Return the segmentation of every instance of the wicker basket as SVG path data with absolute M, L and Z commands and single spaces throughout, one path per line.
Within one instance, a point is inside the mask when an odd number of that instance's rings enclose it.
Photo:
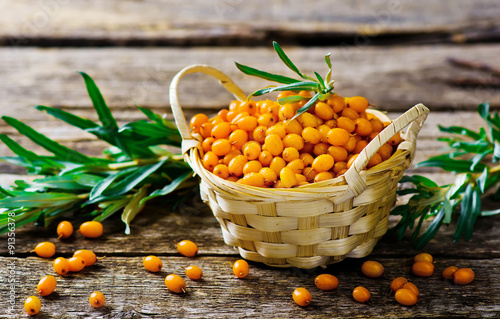
M 252 187 L 224 180 L 207 171 L 202 165 L 201 156 L 200 136 L 192 135 L 179 103 L 177 88 L 182 77 L 188 74 L 200 72 L 213 76 L 239 100 L 246 100 L 246 95 L 225 74 L 211 67 L 203 65 L 193 65 L 183 69 L 173 79 L 170 88 L 170 102 L 175 121 L 183 138 L 182 149 L 185 159 L 201 179 L 200 189 L 203 200 L 207 202 L 220 224 L 225 243 L 238 248 L 241 256 L 246 259 L 277 267 L 287 267 L 312 268 L 338 262 L 348 257 L 364 257 L 370 254 L 378 239 L 386 233 L 390 208 L 395 204 L 397 185 L 414 156 L 417 136 L 429 111 L 423 104 L 416 105 L 386 127 L 359 155 L 349 170 L 342 176 L 329 180 L 289 189 Z M 363 170 L 371 157 L 396 133 L 411 124 L 402 136 L 403 140 L 391 158 L 368 170 Z M 385 115 L 376 111 L 371 111 L 383 121 L 388 120 Z

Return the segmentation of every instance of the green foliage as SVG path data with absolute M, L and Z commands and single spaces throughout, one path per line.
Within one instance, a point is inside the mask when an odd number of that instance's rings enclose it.
M 398 191 L 399 195 L 413 194 L 407 203 L 394 208 L 390 214 L 402 216 L 399 222 L 391 231 L 396 232 L 400 240 L 408 228 L 413 231 L 412 237 L 416 250 L 424 247 L 434 236 L 442 225 L 451 223 L 453 214 L 458 215 L 453 241 L 457 241 L 461 238 L 467 241 L 472 238 L 475 223 L 478 217 L 495 215 L 500 213 L 500 209 L 488 211 L 481 210 L 481 199 L 488 193 L 494 192 L 493 199 L 500 200 L 500 165 L 495 164 L 500 158 L 500 118 L 497 112 L 491 115 L 488 103 L 478 105 L 478 114 L 484 119 L 489 130 L 489 135 L 484 127 L 477 132 L 462 127 L 454 126 L 447 127 L 439 126 L 440 131 L 452 135 L 438 140 L 448 143 L 449 151 L 445 154 L 433 157 L 416 165 L 416 167 L 438 167 L 446 171 L 457 173 L 454 183 L 449 185 L 440 186 L 428 179 L 418 175 L 410 176 L 404 176 L 401 181 L 403 185 L 412 184 L 413 188 L 409 188 Z M 433 216 L 433 219 L 425 231 L 421 230 L 423 221 Z
M 9 217 L 14 216 L 17 226 L 32 222 L 44 225 L 61 216 L 71 214 L 86 216 L 101 221 L 123 209 L 122 219 L 126 225 L 126 233 L 130 232 L 129 224 L 149 200 L 188 188 L 192 188 L 196 184 L 189 166 L 180 157 L 165 150 L 162 145 L 180 147 L 182 140 L 179 132 L 173 123 L 147 109 L 138 107 L 149 119 L 132 122 L 119 127 L 97 86 L 90 76 L 82 72 L 89 96 L 101 124 L 77 116 L 59 109 L 46 106 L 36 106 L 38 110 L 46 112 L 58 119 L 92 134 L 111 145 L 104 153 L 108 158 L 89 157 L 56 142 L 16 119 L 3 116 L 4 121 L 26 137 L 53 154 L 53 156 L 42 156 L 26 149 L 6 135 L 0 134 L 0 139 L 16 156 L 2 156 L 0 160 L 25 167 L 28 174 L 45 175 L 31 182 L 19 180 L 9 188 L 0 188 L 0 234 L 7 232 Z M 171 197 L 178 201 L 183 197 Z

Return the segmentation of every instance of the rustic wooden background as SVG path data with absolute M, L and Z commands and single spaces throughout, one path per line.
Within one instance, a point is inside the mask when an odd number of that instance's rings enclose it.
M 245 2 L 238 0 L 194 1 L 128 0 L 124 1 L 66 0 L 0 2 L 0 114 L 16 117 L 50 137 L 89 155 L 99 155 L 106 146 L 89 135 L 73 129 L 34 109 L 37 104 L 55 106 L 95 120 L 83 81 L 77 71 L 84 71 L 94 78 L 120 123 L 142 118 L 135 104 L 169 115 L 168 85 L 176 72 L 188 64 L 203 63 L 220 68 L 248 93 L 268 84 L 261 80 L 243 75 L 234 66 L 234 61 L 280 73 L 284 69 L 271 47 L 271 41 L 277 40 L 303 72 L 324 71 L 323 55 L 331 51 L 337 90 L 341 95 L 363 95 L 393 118 L 418 102 L 426 104 L 432 111 L 419 137 L 416 161 L 438 154 L 443 145 L 435 140 L 439 135 L 436 125 L 462 125 L 476 130 L 482 123 L 475 111 L 478 103 L 488 100 L 494 110 L 500 110 L 500 2 L 493 0 L 468 1 L 464 0 L 328 1 L 303 2 L 274 0 Z M 151 317 L 439 317 L 473 318 L 500 316 L 500 299 L 493 292 L 500 290 L 499 276 L 495 271 L 500 266 L 499 217 L 480 219 L 475 237 L 469 242 L 451 243 L 452 229 L 444 229 L 426 249 L 436 257 L 436 270 L 452 264 L 476 269 L 477 279 L 472 285 L 460 287 L 441 281 L 437 276 L 424 280 L 411 277 L 408 271 L 414 251 L 408 241 L 394 242 L 393 238 L 385 237 L 369 258 L 383 262 L 388 272 L 380 281 L 369 280 L 358 273 L 362 260 L 348 260 L 326 269 L 341 279 L 341 287 L 333 293 L 314 292 L 314 303 L 306 309 L 297 308 L 289 297 L 295 286 L 303 285 L 313 290 L 312 280 L 320 271 L 277 270 L 253 263 L 249 280 L 234 280 L 228 270 L 238 253 L 224 244 L 216 222 L 203 204 L 195 200 L 179 212 L 169 213 L 165 208 L 151 208 L 134 222 L 131 236 L 123 236 L 123 227 L 117 218 L 106 224 L 106 237 L 92 241 L 79 238 L 58 244 L 60 255 L 68 255 L 77 248 L 89 247 L 105 258 L 98 266 L 63 280 L 56 295 L 43 299 L 43 317 L 57 318 L 98 317 L 126 318 Z M 190 293 L 184 297 L 174 296 L 165 291 L 162 277 L 145 273 L 140 266 L 143 256 L 153 253 L 163 257 L 167 271 L 180 271 L 189 261 L 175 254 L 173 241 L 187 236 L 200 244 L 200 257 L 193 260 L 206 270 L 205 281 L 190 284 Z M 50 270 L 50 262 L 33 257 L 29 252 L 39 240 L 55 241 L 53 229 L 43 230 L 31 227 L 17 229 L 16 275 L 18 280 L 17 303 L 19 310 L 25 297 L 33 292 L 39 278 Z M 212 114 L 229 103 L 230 96 L 204 76 L 187 76 L 181 86 L 182 101 L 187 117 L 201 110 Z M 412 308 L 399 306 L 386 291 L 391 278 L 407 274 L 422 290 L 422 300 Z M 100 287 L 109 298 L 108 307 L 94 312 L 87 303 L 88 287 Z M 22 169 L 0 162 L 0 181 L 2 185 L 11 183 L 25 173 Z M 373 300 L 366 305 L 355 304 L 349 293 L 359 283 L 372 290 Z M 1 121 L 0 130 L 33 151 L 44 152 Z M 454 176 L 432 169 L 419 169 L 418 173 L 444 183 L 451 182 Z M 9 260 L 5 244 L 0 247 L 0 268 L 5 274 Z M 5 304 L 6 285 L 2 282 L 0 302 Z M 0 145 L 0 155 L 12 154 L 4 145 Z M 466 63 L 452 63 L 457 59 Z

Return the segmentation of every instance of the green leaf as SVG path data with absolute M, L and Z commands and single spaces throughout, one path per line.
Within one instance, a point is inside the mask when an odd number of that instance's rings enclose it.
M 104 208 L 97 217 L 93 218 L 95 219 L 92 220 L 101 222 L 111 216 L 118 211 L 124 208 L 130 200 L 129 198 L 125 198 L 123 199 L 119 199 L 117 200 L 100 203 L 99 206 Z
M 56 108 L 40 105 L 39 105 L 34 108 L 41 111 L 45 111 L 52 116 L 80 129 L 85 130 L 92 128 L 99 127 L 99 125 L 90 120 L 79 117 L 71 113 Z
M 20 195 L 13 197 L 7 197 L 0 200 L 0 208 L 34 207 L 51 207 L 55 206 L 64 205 L 72 202 L 81 199 L 77 194 L 63 193 L 28 193 L 25 195 Z
M 329 70 L 326 76 L 326 83 L 329 84 L 330 84 L 332 72 L 332 65 L 330 57 L 331 57 L 331 53 L 329 53 L 325 55 L 325 61 L 329 69 Z
M 488 179 L 489 175 L 489 172 L 487 167 L 486 166 L 480 176 L 476 179 L 478 185 L 481 192 L 482 193 L 484 194 L 486 189 L 486 183 Z
M 16 119 L 7 116 L 3 116 L 2 119 L 21 133 L 30 139 L 34 142 L 47 150 L 52 153 L 57 157 L 62 160 L 70 162 L 81 163 L 90 163 L 95 161 L 79 152 L 75 151 L 60 144 L 54 141 L 39 133 L 30 127 Z
M 306 104 L 297 110 L 296 114 L 292 117 L 291 121 L 292 121 L 302 114 L 306 112 L 318 99 L 320 95 L 320 93 L 318 93 L 312 97 Z
M 424 233 L 420 236 L 416 242 L 415 247 L 416 250 L 423 248 L 435 235 L 441 226 L 445 215 L 445 209 L 443 206 L 436 215 L 433 220 Z
M 472 212 L 469 216 L 469 220 L 467 222 L 465 226 L 464 235 L 464 240 L 469 241 L 472 237 L 477 218 L 480 215 L 481 211 L 481 194 L 479 189 L 474 189 L 474 190 L 472 194 L 472 201 L 471 206 Z
M 285 65 L 300 76 L 301 77 L 305 79 L 308 79 L 308 77 L 301 73 L 299 70 L 288 57 L 276 41 L 273 41 L 273 46 L 278 55 Z
M 273 87 L 269 87 L 262 89 L 256 91 L 249 96 L 258 96 L 276 91 L 289 91 L 287 90 L 298 91 L 305 90 L 310 91 L 317 90 L 318 84 L 319 83 L 308 81 L 301 81 L 303 82 L 298 82 L 286 85 Z
M 481 137 L 481 135 L 473 131 L 463 127 L 457 126 L 453 126 L 445 127 L 438 124 L 438 127 L 441 132 L 444 132 L 452 134 L 458 134 L 469 137 L 475 140 L 479 140 Z
M 292 95 L 294 96 L 289 96 L 278 99 L 278 103 L 281 105 L 290 103 L 294 103 L 310 99 L 310 97 L 307 97 L 299 95 Z
M 110 130 L 118 130 L 118 125 L 106 103 L 99 89 L 92 78 L 84 72 L 79 72 L 84 79 L 87 88 L 88 94 L 98 115 L 100 121 L 105 129 Z
M 235 62 L 236 67 L 242 72 L 248 75 L 252 76 L 256 76 L 267 80 L 285 84 L 289 84 L 293 83 L 300 82 L 300 80 L 298 80 L 284 76 L 279 75 L 270 73 L 263 71 L 250 67 Z
M 457 160 L 449 158 L 441 157 L 434 157 L 415 165 L 416 168 L 425 167 L 438 167 L 444 170 L 458 173 L 471 172 L 471 167 L 474 163 L 472 161 L 464 160 Z M 474 164 L 474 169 L 472 172 L 479 173 L 483 171 L 486 166 L 480 163 Z
M 140 206 L 144 204 L 148 201 L 156 197 L 161 196 L 165 196 L 171 193 L 176 190 L 179 186 L 180 185 L 190 177 L 191 177 L 193 173 L 192 171 L 188 171 L 188 172 L 182 174 L 173 180 L 162 188 L 154 191 L 148 196 L 143 198 L 140 203 Z
M 136 216 L 144 207 L 144 204 L 140 204 L 143 198 L 147 196 L 147 186 L 143 186 L 137 193 L 133 195 L 132 199 L 130 201 L 125 207 L 122 214 L 121 219 L 125 223 L 126 227 L 125 234 L 130 235 L 130 223 Z
M 321 91 L 325 91 L 328 85 L 329 84 L 326 84 L 324 80 L 319 73 L 315 72 L 314 73 L 318 80 L 319 85 L 320 83 Z
M 115 172 L 111 174 L 107 177 L 102 180 L 91 190 L 89 198 L 89 202 L 93 203 L 94 202 L 101 197 L 103 192 L 116 180 L 118 180 L 124 176 L 129 174 L 135 170 L 136 168 L 132 167 L 130 168 L 124 169 L 117 172 Z
M 500 214 L 500 209 L 498 209 L 494 210 L 482 211 L 480 214 L 480 216 L 485 217 L 493 216 L 499 214 Z
M 488 102 L 484 102 L 486 103 L 480 103 L 478 106 L 478 112 L 481 117 L 486 121 L 488 122 L 489 121 L 490 113 L 490 107 Z
M 47 177 L 39 179 L 35 179 L 32 184 L 33 186 L 37 187 L 41 187 L 49 189 L 68 190 L 90 190 L 91 187 L 84 185 L 75 182 L 75 176 L 67 175 L 62 176 L 55 176 Z
M 492 150 L 490 149 L 480 154 L 475 155 L 472 159 L 471 170 L 472 171 L 474 171 L 476 167 L 476 165 L 480 163 L 484 158 L 486 156 L 492 153 Z

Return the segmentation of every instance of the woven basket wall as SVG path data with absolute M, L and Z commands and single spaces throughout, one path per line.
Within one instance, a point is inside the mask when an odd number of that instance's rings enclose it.
M 241 256 L 246 259 L 278 267 L 312 268 L 338 262 L 348 257 L 364 257 L 370 254 L 378 240 L 386 233 L 389 213 L 396 199 L 397 184 L 412 161 L 415 151 L 417 135 L 429 111 L 424 105 L 418 104 L 387 126 L 358 156 L 351 168 L 342 176 L 329 180 L 289 189 L 273 188 L 261 188 L 243 185 L 221 179 L 205 169 L 201 161 L 201 137 L 191 134 L 179 102 L 177 87 L 181 78 L 187 74 L 199 72 L 213 76 L 239 100 L 246 100 L 246 95 L 223 73 L 209 66 L 193 65 L 183 69 L 173 79 L 170 89 L 170 101 L 175 120 L 183 139 L 182 149 L 186 160 L 201 180 L 200 189 L 203 200 L 207 202 L 220 224 L 224 240 L 227 244 L 238 248 Z M 397 132 L 402 132 L 403 140 L 392 157 L 378 165 L 367 170 L 363 170 L 371 157 Z M 384 122 L 388 118 L 379 111 L 370 111 Z M 406 132 L 401 131 L 406 127 Z

